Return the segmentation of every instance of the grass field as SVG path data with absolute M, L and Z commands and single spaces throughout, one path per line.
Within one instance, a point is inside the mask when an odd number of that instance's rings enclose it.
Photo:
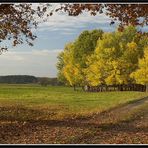
M 81 90 L 73 91 L 73 88 L 67 87 L 43 87 L 36 85 L 0 85 L 0 144 L 48 144 L 111 144 L 148 144 L 148 125 L 147 127 L 148 119 L 148 93 L 142 92 L 110 92 L 92 93 L 84 92 Z
M 81 90 L 77 91 L 73 91 L 73 89 L 68 87 L 53 87 L 51 86 L 47 87 L 43 87 L 35 85 L 0 85 L 0 105 L 1 109 L 0 116 L 1 119 L 24 120 L 44 120 L 55 119 L 72 118 L 88 116 L 92 114 L 101 112 L 125 103 L 145 96 L 148 94 L 141 92 L 110 92 L 92 93 L 84 92 Z

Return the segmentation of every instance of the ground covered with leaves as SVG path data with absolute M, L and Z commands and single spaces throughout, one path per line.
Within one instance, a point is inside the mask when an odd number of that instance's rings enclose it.
M 40 120 L 20 121 L 8 120 L 4 119 L 0 121 L 0 143 L 3 144 L 147 144 L 148 142 L 148 101 L 148 97 L 145 97 L 138 100 L 134 100 L 129 102 L 99 113 L 97 113 L 87 117 L 78 117 L 74 119 L 70 118 L 65 119 L 61 120 Z M 7 108 L 1 107 L 0 110 L 7 110 Z

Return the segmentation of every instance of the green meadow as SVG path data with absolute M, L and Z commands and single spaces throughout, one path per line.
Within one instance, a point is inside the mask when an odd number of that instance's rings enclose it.
M 105 92 L 94 93 L 92 92 L 85 92 L 80 89 L 75 91 L 70 87 L 54 86 L 49 86 L 45 87 L 38 85 L 8 85 L 2 84 L 4 85 L 0 85 L 0 119 L 3 120 L 21 121 L 48 120 L 60 120 L 70 118 L 74 119 L 75 118 L 81 118 L 90 116 L 94 114 L 100 113 L 123 104 L 128 103 L 134 100 L 139 99 L 148 95 L 148 93 L 142 92 Z

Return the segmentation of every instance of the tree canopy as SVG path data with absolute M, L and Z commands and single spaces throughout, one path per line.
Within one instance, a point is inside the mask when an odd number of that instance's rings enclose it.
M 63 64 L 58 70 L 66 80 L 67 83 L 72 86 L 77 85 L 82 86 L 86 85 L 93 86 L 97 86 L 101 84 L 111 85 L 118 84 L 131 84 L 136 82 L 142 84 L 148 83 L 146 75 L 148 67 L 146 62 L 147 58 L 147 54 L 148 40 L 147 35 L 141 34 L 138 32 L 136 28 L 132 26 L 127 26 L 122 33 L 117 30 L 114 32 L 104 32 L 100 30 L 86 31 L 82 32 L 76 40 L 72 43 L 67 44 L 63 52 L 59 54 L 60 59 L 58 65 Z M 142 70 L 145 77 L 139 77 Z M 94 37 L 94 31 L 98 35 Z M 94 45 L 93 43 L 94 40 Z
M 87 57 L 93 53 L 95 49 L 97 42 L 99 38 L 102 38 L 103 31 L 101 30 L 95 30 L 91 31 L 83 31 L 75 41 L 66 45 L 63 52 L 60 53 L 58 57 L 59 61 L 58 59 L 57 67 L 59 71 L 59 79 L 63 80 L 63 81 L 67 80 L 68 84 L 69 82 L 71 86 L 78 85 L 82 85 L 82 83 L 85 83 L 84 69 L 87 67 L 86 60 L 87 62 Z
M 144 52 L 144 56 L 143 57 L 139 59 L 138 66 L 137 70 L 131 74 L 131 77 L 135 78 L 135 80 L 137 83 L 144 84 L 148 84 L 148 47 L 145 47 Z
M 12 41 L 12 45 L 15 46 L 18 44 L 20 44 L 24 43 L 24 41 L 28 43 L 31 46 L 33 46 L 33 40 L 37 39 L 36 38 L 36 36 L 32 33 L 32 29 L 37 27 L 38 23 L 37 18 L 40 18 L 44 16 L 47 8 L 48 6 L 49 8 L 49 4 L 44 5 L 38 4 L 40 5 L 36 8 L 34 8 L 33 9 L 32 4 L 27 3 L 26 5 L 25 3 L 19 4 L 21 3 L 17 4 L 0 4 L 0 40 L 1 44 L 4 40 L 10 40 Z M 9 47 L 0 45 L 1 52 L 5 50 Z

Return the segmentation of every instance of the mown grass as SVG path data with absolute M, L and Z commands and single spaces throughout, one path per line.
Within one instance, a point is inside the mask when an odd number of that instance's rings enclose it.
M 56 87 L 50 86 L 46 87 L 42 87 L 38 85 L 0 85 L 0 120 L 24 120 L 22 121 L 30 120 L 49 120 L 56 119 L 60 120 L 66 118 L 70 118 L 90 116 L 92 114 L 101 112 L 117 106 L 143 97 L 148 95 L 148 93 L 142 92 L 106 92 L 94 93 L 84 92 L 80 90 L 78 91 L 73 91 L 73 88 L 67 87 L 60 87 L 62 86 Z

